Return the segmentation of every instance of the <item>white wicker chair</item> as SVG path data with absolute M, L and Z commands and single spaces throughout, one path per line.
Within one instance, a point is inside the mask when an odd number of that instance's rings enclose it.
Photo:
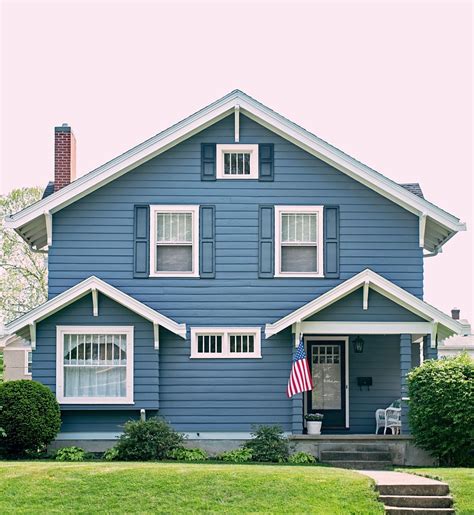
M 376 425 L 376 429 L 375 434 L 378 434 L 380 428 L 385 428 L 385 409 L 377 409 L 375 413 Z
M 401 426 L 401 408 L 390 407 L 385 410 L 385 422 L 384 433 L 385 435 L 390 427 L 392 434 L 400 434 Z

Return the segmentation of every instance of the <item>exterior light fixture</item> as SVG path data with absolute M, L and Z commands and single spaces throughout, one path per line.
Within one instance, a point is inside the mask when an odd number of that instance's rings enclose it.
M 353 344 L 354 352 L 357 353 L 363 353 L 364 346 L 365 342 L 364 341 L 360 336 L 355 336 L 357 337 L 353 339 Z

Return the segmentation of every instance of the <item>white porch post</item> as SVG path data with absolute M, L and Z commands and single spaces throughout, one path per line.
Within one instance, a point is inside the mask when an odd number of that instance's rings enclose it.
M 412 349 L 411 336 L 410 334 L 400 334 L 400 363 L 401 385 L 401 433 L 406 434 L 410 434 L 410 430 L 408 420 L 408 403 L 407 399 L 408 395 L 408 386 L 407 375 L 411 367 L 411 353 Z

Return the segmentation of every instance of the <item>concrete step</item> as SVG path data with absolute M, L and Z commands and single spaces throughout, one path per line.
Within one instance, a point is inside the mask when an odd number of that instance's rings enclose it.
M 343 444 L 325 444 L 322 448 L 322 452 L 332 451 L 339 452 L 388 452 L 388 446 L 385 444 L 378 444 L 374 445 L 370 444 L 356 444 L 347 442 Z
M 445 515 L 454 514 L 455 510 L 452 508 L 418 508 L 385 506 L 385 513 L 391 515 L 434 515 L 432 514 L 441 515 Z
M 389 452 L 379 451 L 334 451 L 321 451 L 321 461 L 334 461 L 338 460 L 347 461 L 391 461 L 391 455 Z
M 321 462 L 335 467 L 358 470 L 388 470 L 392 469 L 392 462 L 379 460 L 375 461 L 359 460 L 321 460 Z
M 451 496 L 434 496 L 412 495 L 407 495 L 403 496 L 399 495 L 380 495 L 379 500 L 387 506 L 421 508 L 451 508 L 453 504 L 453 500 Z
M 445 496 L 449 494 L 449 486 L 444 483 L 427 483 L 425 484 L 378 484 L 376 488 L 380 495 L 397 496 Z

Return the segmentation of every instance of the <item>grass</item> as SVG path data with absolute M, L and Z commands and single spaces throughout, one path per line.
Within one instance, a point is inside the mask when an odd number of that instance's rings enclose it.
M 11 462 L 0 462 L 0 513 L 146 513 L 154 512 L 181 513 L 222 511 L 228 513 L 260 512 L 275 513 L 372 514 L 383 513 L 383 506 L 376 501 L 376 494 L 369 479 L 350 471 L 324 467 L 260 465 L 196 464 L 168 463 L 119 463 L 95 462 L 73 463 L 43 462 Z
M 454 499 L 457 514 L 470 515 L 474 514 L 474 468 L 440 468 L 412 468 L 400 469 L 398 470 L 408 472 L 430 477 L 434 479 L 438 479 L 449 484 L 451 493 Z

